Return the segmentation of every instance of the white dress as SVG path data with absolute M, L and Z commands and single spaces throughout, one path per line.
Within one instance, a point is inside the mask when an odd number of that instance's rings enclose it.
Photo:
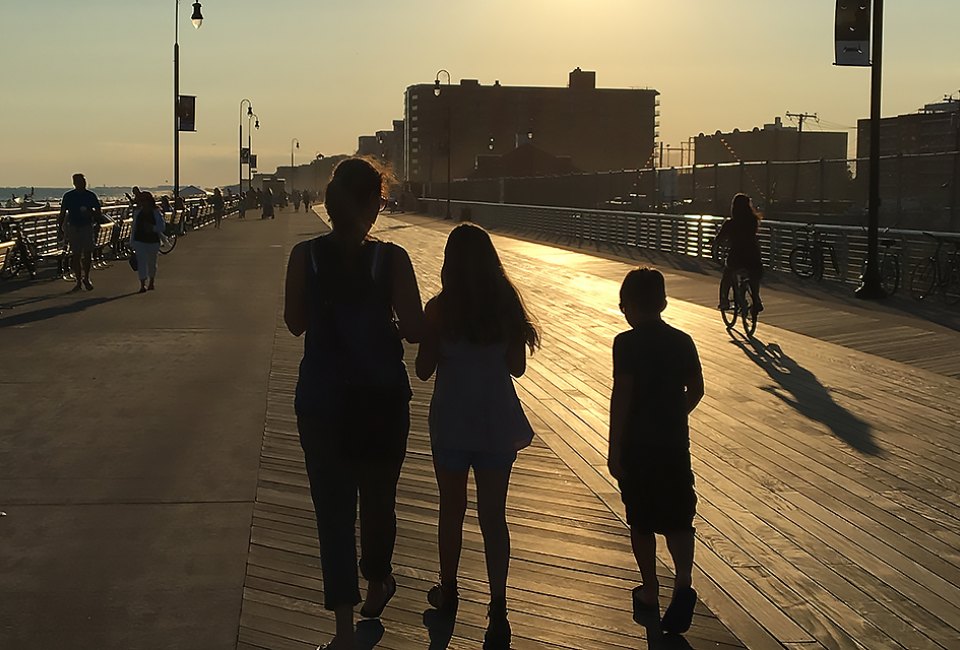
M 523 411 L 507 366 L 505 343 L 481 345 L 460 341 L 442 341 L 441 345 L 434 390 L 429 413 L 429 425 L 432 447 L 439 449 L 494 453 L 507 453 L 516 451 L 529 445 L 533 436 L 533 431 Z

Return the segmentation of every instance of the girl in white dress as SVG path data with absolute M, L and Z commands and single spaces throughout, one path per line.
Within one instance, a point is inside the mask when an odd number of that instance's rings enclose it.
M 428 592 L 428 601 L 442 615 L 454 617 L 458 606 L 457 573 L 462 543 L 462 528 L 467 502 L 467 483 L 470 467 L 474 470 L 479 521 L 483 536 L 491 600 L 484 649 L 509 648 L 511 634 L 506 609 L 506 587 L 511 543 L 505 513 L 510 473 L 518 451 L 529 445 L 534 435 L 516 393 L 512 377 L 523 376 L 528 348 L 531 354 L 540 345 L 540 335 L 527 312 L 520 295 L 506 275 L 488 233 L 476 225 L 462 224 L 449 233 L 441 275 L 442 291 L 425 305 L 426 331 L 416 359 L 417 376 L 425 382 L 437 371 L 429 418 L 434 465 L 440 493 L 439 546 L 441 581 Z

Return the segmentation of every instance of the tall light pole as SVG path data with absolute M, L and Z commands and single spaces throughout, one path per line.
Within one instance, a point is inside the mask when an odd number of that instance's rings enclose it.
M 870 153 L 869 180 L 868 236 L 867 262 L 860 287 L 855 292 L 857 297 L 867 299 L 879 299 L 888 296 L 882 287 L 879 262 L 880 157 L 880 138 L 882 63 L 883 19 L 883 0 L 873 0 L 871 84 Z
M 252 104 L 249 99 L 243 98 L 240 103 L 239 135 L 238 158 L 239 156 L 238 193 L 242 193 L 242 168 L 243 164 L 242 155 L 242 131 L 243 106 L 245 102 L 247 105 L 247 116 L 253 115 Z M 248 150 L 248 157 L 250 152 Z
M 299 149 L 300 145 L 299 141 L 296 137 L 291 140 L 291 168 L 295 167 L 294 146 L 295 144 L 296 149 Z
M 445 104 L 446 112 L 446 155 L 447 159 L 446 208 L 446 220 L 451 219 L 451 168 L 452 146 L 451 105 L 451 100 L 449 92 Z M 446 74 L 446 84 L 449 88 L 451 81 L 450 73 L 446 69 L 442 69 L 437 72 L 435 80 L 434 93 L 436 97 L 440 97 L 442 91 L 441 87 L 440 74 Z
M 248 113 L 248 148 L 249 152 L 248 167 L 248 192 L 252 187 L 252 165 L 253 157 L 251 132 L 252 134 L 252 128 L 260 129 L 259 116 L 251 110 Z M 250 125 L 252 121 L 254 125 Z
M 179 87 L 179 10 L 180 0 L 176 0 L 175 23 L 174 68 L 174 118 L 173 122 L 174 136 L 174 210 L 179 198 L 179 136 L 180 126 L 179 122 L 180 114 Z M 193 2 L 193 12 L 191 20 L 195 28 L 199 29 L 202 23 L 201 2 Z

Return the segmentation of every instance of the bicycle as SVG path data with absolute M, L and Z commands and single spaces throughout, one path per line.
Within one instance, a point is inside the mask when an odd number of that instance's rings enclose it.
M 938 291 L 942 292 L 947 303 L 953 305 L 960 301 L 960 240 L 951 240 L 925 232 L 923 234 L 936 241 L 937 245 L 934 253 L 924 261 L 917 264 L 911 274 L 911 292 L 918 301 L 923 301 Z M 952 244 L 954 249 L 947 253 L 945 260 L 941 261 L 941 252 L 944 244 Z
M 806 235 L 806 240 L 796 245 L 791 251 L 789 257 L 789 264 L 792 272 L 799 277 L 805 279 L 814 278 L 818 281 L 822 279 L 825 267 L 826 259 L 828 255 L 833 269 L 837 276 L 842 278 L 845 274 L 840 263 L 833 243 L 824 239 L 820 232 L 816 230 L 813 224 L 809 224 L 805 229 Z
M 21 225 L 11 218 L 7 217 L 0 220 L 0 240 L 7 241 L 14 241 L 15 245 L 4 265 L 0 275 L 4 279 L 10 279 L 25 271 L 31 279 L 37 277 L 37 268 L 41 260 L 41 256 L 36 245 L 23 230 Z
M 754 307 L 756 302 L 754 293 L 749 281 L 749 275 L 745 269 L 739 269 L 734 275 L 733 283 L 728 287 L 724 302 L 721 305 L 721 315 L 727 330 L 733 330 L 739 317 L 742 322 L 744 332 L 748 337 L 752 337 L 757 327 L 758 314 Z
M 168 223 L 166 229 L 165 233 L 160 235 L 160 244 L 159 253 L 165 255 L 169 254 L 175 247 L 178 240 L 178 236 L 176 231 L 176 227 Z
M 881 287 L 888 296 L 894 295 L 901 285 L 901 265 L 899 252 L 890 249 L 897 244 L 897 240 L 886 238 L 878 240 L 881 250 L 879 263 L 880 279 Z M 864 259 L 861 272 L 861 279 L 865 276 L 867 267 L 867 259 Z

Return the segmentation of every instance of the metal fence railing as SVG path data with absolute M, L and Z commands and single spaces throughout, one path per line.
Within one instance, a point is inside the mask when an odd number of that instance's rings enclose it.
M 519 232 L 537 237 L 567 239 L 583 244 L 600 244 L 633 247 L 699 258 L 711 258 L 712 243 L 724 218 L 710 215 L 664 214 L 461 201 L 451 201 L 451 211 L 455 218 L 471 221 L 486 228 Z M 790 272 L 790 253 L 796 246 L 810 242 L 812 230 L 819 233 L 821 242 L 828 251 L 824 265 L 823 279 L 849 283 L 859 282 L 867 250 L 867 233 L 862 227 L 777 221 L 764 219 L 759 234 L 766 269 Z M 934 253 L 937 243 L 922 230 L 889 229 L 882 232 L 882 239 L 893 241 L 888 250 L 899 259 L 903 287 L 907 287 L 912 269 Z M 446 201 L 442 199 L 421 199 L 425 211 L 432 216 L 443 217 L 446 212 Z M 960 241 L 959 233 L 933 232 L 938 237 Z
M 19 226 L 18 231 L 33 244 L 41 258 L 56 259 L 65 253 L 66 244 L 60 230 L 60 211 L 45 211 L 5 215 L 1 218 L 13 221 Z M 128 204 L 103 207 L 104 223 L 96 224 L 95 240 L 98 253 L 111 244 L 118 250 L 118 242 L 124 242 L 132 226 L 132 209 Z M 173 232 L 183 232 L 187 229 L 199 229 L 214 222 L 213 206 L 201 199 L 185 201 L 185 208 L 165 213 L 165 218 Z M 235 197 L 225 199 L 225 216 L 238 211 L 239 203 Z
M 790 221 L 842 224 L 857 224 L 867 212 L 869 160 L 855 158 L 788 161 L 739 161 L 689 166 L 515 177 L 455 179 L 450 185 L 449 194 L 454 200 L 678 214 L 686 213 L 727 215 L 732 197 L 737 193 L 748 194 L 769 218 Z M 960 229 L 960 151 L 940 152 L 882 156 L 879 164 L 882 223 L 938 230 Z M 446 198 L 448 189 L 445 182 L 425 182 L 411 192 L 424 196 Z

